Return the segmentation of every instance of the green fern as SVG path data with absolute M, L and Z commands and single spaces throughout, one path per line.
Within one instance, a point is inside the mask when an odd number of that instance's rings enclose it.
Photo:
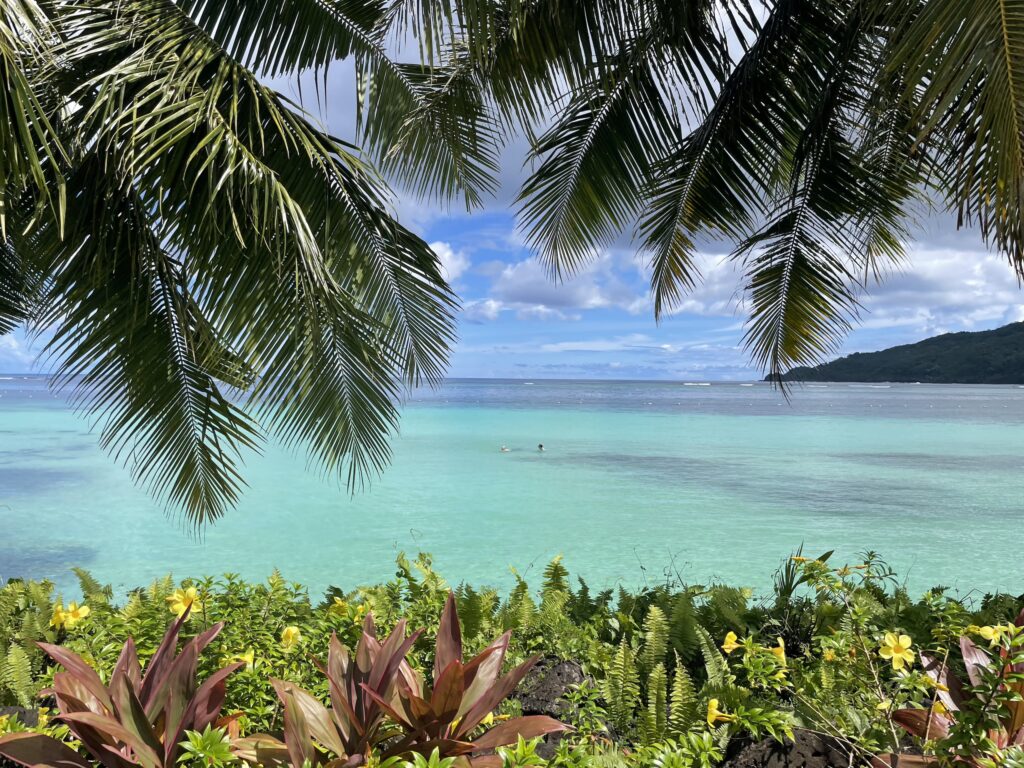
M 669 640 L 676 653 L 687 663 L 693 660 L 698 650 L 698 643 L 694 628 L 697 624 L 693 591 L 687 590 L 677 596 L 673 602 L 669 622 Z
M 653 604 L 649 609 L 642 628 L 644 644 L 639 657 L 640 668 L 650 675 L 656 666 L 664 663 L 668 647 L 669 627 L 668 621 L 662 609 Z
M 462 585 L 457 591 L 456 597 L 458 613 L 461 624 L 463 636 L 469 638 L 477 637 L 482 631 L 484 619 L 484 609 L 481 595 L 469 585 Z
M 672 737 L 679 736 L 693 729 L 699 722 L 699 715 L 697 693 L 692 680 L 685 667 L 677 657 L 677 663 L 670 698 L 667 728 L 668 734 Z
M 631 727 L 635 710 L 639 702 L 640 694 L 639 676 L 633 652 L 625 640 L 620 643 L 604 682 L 603 691 L 609 716 L 613 724 L 622 731 L 627 731 Z
M 34 680 L 32 664 L 28 654 L 20 644 L 12 644 L 9 648 L 3 664 L 3 682 L 6 687 L 14 696 L 19 706 L 27 708 L 32 707 L 39 687 Z
M 659 663 L 654 666 L 647 680 L 647 716 L 646 720 L 648 731 L 645 740 L 648 743 L 664 740 L 667 732 L 667 717 L 668 713 L 667 690 L 667 674 L 663 663 Z
M 110 600 L 112 596 L 112 588 L 108 585 L 103 585 L 92 576 L 87 570 L 77 567 L 72 569 L 77 577 L 82 594 L 87 602 L 106 602 Z
M 707 674 L 708 684 L 717 688 L 724 688 L 730 686 L 734 681 L 725 658 L 707 631 L 699 625 L 695 625 L 694 629 L 700 649 L 703 655 Z
M 570 588 L 568 582 L 569 571 L 562 564 L 562 555 L 558 555 L 549 562 L 543 573 L 542 596 L 546 596 L 550 593 L 555 592 L 570 593 Z

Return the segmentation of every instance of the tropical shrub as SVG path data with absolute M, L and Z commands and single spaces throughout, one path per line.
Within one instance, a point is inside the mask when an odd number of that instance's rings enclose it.
M 188 609 L 171 625 L 143 673 L 134 642 L 130 639 L 124 644 L 107 686 L 84 658 L 60 646 L 41 644 L 42 649 L 65 669 L 54 674 L 53 691 L 60 717 L 92 760 L 108 768 L 174 768 L 182 755 L 181 741 L 187 731 L 201 731 L 219 722 L 227 677 L 243 665 L 238 663 L 224 667 L 199 684 L 197 678 L 198 657 L 222 628 L 219 623 L 186 643 L 178 654 L 178 635 L 188 616 Z M 0 736 L 0 755 L 21 765 L 90 766 L 88 762 L 63 742 L 46 735 L 28 732 Z
M 368 614 L 365 619 L 363 632 L 353 656 L 332 634 L 326 666 L 319 667 L 327 681 L 331 708 L 326 707 L 312 694 L 295 684 L 280 680 L 272 681 L 284 708 L 284 744 L 268 735 L 258 735 L 238 743 L 240 755 L 251 762 L 266 765 L 278 765 L 290 760 L 293 766 L 316 765 L 329 761 L 331 765 L 359 765 L 364 762 L 374 746 L 391 734 L 384 731 L 387 708 L 381 702 L 393 702 L 400 680 L 412 681 L 414 674 L 405 657 L 422 631 L 406 636 L 406 622 L 400 619 L 391 635 L 382 641 L 377 640 L 373 614 Z
M 387 753 L 400 754 L 415 752 L 429 754 L 438 748 L 443 756 L 475 755 L 514 743 L 520 738 L 530 738 L 564 730 L 565 726 L 553 718 L 541 715 L 512 718 L 496 724 L 493 712 L 515 689 L 540 657 L 534 657 L 501 674 L 511 635 L 508 631 L 470 660 L 464 662 L 461 629 L 454 594 L 449 593 L 437 633 L 431 686 L 427 686 L 419 674 L 400 677 L 396 689 L 397 697 L 390 702 L 368 685 L 363 685 L 364 691 L 384 708 L 405 731 L 405 736 L 387 749 Z
M 899 709 L 893 713 L 893 721 L 920 740 L 923 755 L 883 755 L 876 760 L 876 764 L 938 763 L 943 757 L 953 757 L 956 761 L 980 767 L 992 763 L 1002 763 L 1006 749 L 1024 744 L 1024 611 L 1011 624 L 968 627 L 968 632 L 990 643 L 995 659 L 966 634 L 959 639 L 962 665 L 968 680 L 967 684 L 951 669 L 949 657 L 939 658 L 921 654 L 924 670 L 934 683 L 934 695 L 917 706 Z

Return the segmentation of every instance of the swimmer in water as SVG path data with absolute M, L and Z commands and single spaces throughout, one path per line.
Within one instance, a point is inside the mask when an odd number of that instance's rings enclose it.
M 544 452 L 545 450 L 544 446 L 541 442 L 541 444 L 538 444 L 538 451 L 540 452 Z
M 505 445 L 502 445 L 500 449 L 500 452 L 509 452 L 509 448 Z

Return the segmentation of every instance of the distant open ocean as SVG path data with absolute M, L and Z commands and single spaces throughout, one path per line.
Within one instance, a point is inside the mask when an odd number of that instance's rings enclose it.
M 561 552 L 570 571 L 598 587 L 661 582 L 669 572 L 695 584 L 721 580 L 766 590 L 779 563 L 802 542 L 810 555 L 835 548 L 837 562 L 877 549 L 917 591 L 940 583 L 955 589 L 1024 591 L 1024 387 L 836 384 L 798 387 L 789 402 L 765 384 L 641 382 L 452 380 L 437 392 L 418 391 L 405 408 L 392 467 L 366 491 L 351 497 L 341 486 L 305 470 L 305 459 L 273 448 L 249 460 L 246 476 L 251 485 L 240 506 L 199 538 L 189 535 L 97 447 L 95 435 L 39 377 L 0 376 L 0 577 L 48 577 L 73 592 L 71 566 L 83 566 L 121 591 L 172 571 L 178 577 L 232 572 L 263 579 L 275 568 L 318 593 L 331 584 L 347 588 L 391 577 L 397 552 L 433 552 L 436 567 L 454 584 L 462 580 L 508 587 L 513 567 L 538 583 L 545 562 Z

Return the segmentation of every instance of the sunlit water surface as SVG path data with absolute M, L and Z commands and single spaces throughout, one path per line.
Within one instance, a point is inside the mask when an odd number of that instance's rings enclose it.
M 247 460 L 248 491 L 237 509 L 196 539 L 131 482 L 127 472 L 98 449 L 95 435 L 39 377 L 0 377 L 0 508 L 4 522 L 0 548 L 0 576 L 48 577 L 70 591 L 71 567 L 79 564 L 122 591 L 172 571 L 177 577 L 232 572 L 261 579 L 275 568 L 318 593 L 331 583 L 345 588 L 391 577 L 397 552 L 432 552 L 437 566 L 449 580 L 509 586 L 511 565 L 529 577 L 560 552 L 571 570 L 595 585 L 658 583 L 669 573 L 698 584 L 718 579 L 765 589 L 778 563 L 801 542 L 812 553 L 835 548 L 837 559 L 852 559 L 863 550 L 878 550 L 918 590 L 940 583 L 959 589 L 1024 591 L 1024 471 L 1024 387 L 832 384 L 798 388 L 789 403 L 766 385 L 458 380 L 435 392 L 417 392 L 405 409 L 392 467 L 367 491 L 351 496 L 338 484 L 306 471 L 305 459 L 274 448 Z

